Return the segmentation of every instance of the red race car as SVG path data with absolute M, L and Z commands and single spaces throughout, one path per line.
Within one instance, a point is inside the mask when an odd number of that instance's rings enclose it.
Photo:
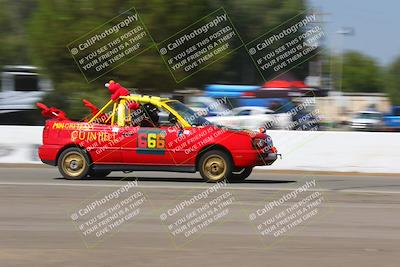
M 273 145 L 271 138 L 267 134 L 260 132 L 253 132 L 229 128 L 212 124 L 179 101 L 157 97 L 137 95 L 126 95 L 110 100 L 101 110 L 91 107 L 95 115 L 90 119 L 81 122 L 69 120 L 64 113 L 53 108 L 48 109 L 45 105 L 39 106 L 44 110 L 42 114 L 53 114 L 52 119 L 47 120 L 43 132 L 43 144 L 39 148 L 39 156 L 42 162 L 53 166 L 57 166 L 61 174 L 68 179 L 80 179 L 88 176 L 93 177 L 105 177 L 112 171 L 155 171 L 194 172 L 199 171 L 206 182 L 218 182 L 226 179 L 230 181 L 242 181 L 250 175 L 254 166 L 270 165 L 278 158 L 277 150 Z M 84 105 L 90 106 L 87 100 Z

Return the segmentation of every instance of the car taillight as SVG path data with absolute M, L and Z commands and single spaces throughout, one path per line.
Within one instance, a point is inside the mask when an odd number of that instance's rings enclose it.
M 43 129 L 42 138 L 42 143 L 44 144 L 46 138 L 48 138 L 49 134 L 49 128 L 46 124 Z

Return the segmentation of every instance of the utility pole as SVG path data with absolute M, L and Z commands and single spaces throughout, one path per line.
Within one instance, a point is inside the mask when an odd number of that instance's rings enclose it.
M 318 77 L 318 81 L 320 89 L 322 87 L 323 75 L 323 70 L 322 72 L 324 56 L 320 54 L 316 56 L 316 59 L 309 62 L 309 77 Z M 332 14 L 330 13 L 322 12 L 322 8 L 320 7 L 315 7 L 312 9 L 312 13 L 317 17 L 316 21 L 312 22 L 309 23 L 312 24 L 316 24 L 320 26 L 323 29 L 326 22 L 324 19 L 325 16 L 328 16 Z M 318 44 L 319 47 L 321 47 L 321 44 Z
M 347 36 L 353 36 L 354 34 L 354 29 L 350 27 L 343 27 L 337 31 L 336 32 L 340 37 L 340 53 L 339 57 L 340 61 L 339 63 L 338 80 L 338 88 L 337 88 L 339 92 L 342 92 L 343 76 L 343 63 L 344 43 L 344 37 Z

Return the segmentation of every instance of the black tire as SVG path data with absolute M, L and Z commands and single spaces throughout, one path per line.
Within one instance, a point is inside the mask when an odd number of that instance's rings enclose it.
M 204 153 L 200 158 L 198 164 L 198 169 L 201 175 L 206 182 L 210 182 L 214 183 L 222 181 L 229 178 L 232 173 L 232 161 L 230 156 L 226 152 L 219 150 L 211 150 Z
M 88 174 L 89 177 L 94 178 L 104 178 L 108 176 L 111 172 L 112 171 L 104 170 L 90 170 Z
M 232 174 L 229 180 L 233 182 L 238 182 L 243 181 L 252 174 L 253 167 L 246 167 L 248 168 L 243 168 L 243 169 L 236 173 L 235 172 L 233 173 Z
M 57 162 L 58 168 L 60 172 L 64 178 L 74 180 L 81 179 L 87 176 L 90 170 L 90 160 L 87 154 L 81 149 L 75 147 L 71 147 L 64 150 L 60 155 Z

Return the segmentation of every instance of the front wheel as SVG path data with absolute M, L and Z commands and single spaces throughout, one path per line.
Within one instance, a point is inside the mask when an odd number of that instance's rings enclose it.
M 81 179 L 87 176 L 90 170 L 89 166 L 90 162 L 89 158 L 85 152 L 78 148 L 73 147 L 64 150 L 60 155 L 58 159 L 58 168 L 63 177 L 67 179 Z
M 202 155 L 200 158 L 198 167 L 201 175 L 206 182 L 215 182 L 213 183 L 219 182 L 230 177 L 232 173 L 232 163 L 230 158 L 227 153 L 220 150 L 210 150 Z
M 254 167 L 248 167 L 240 170 L 239 172 L 233 173 L 232 174 L 229 180 L 233 182 L 238 182 L 243 181 L 248 177 L 249 177 L 252 172 L 253 168 Z

